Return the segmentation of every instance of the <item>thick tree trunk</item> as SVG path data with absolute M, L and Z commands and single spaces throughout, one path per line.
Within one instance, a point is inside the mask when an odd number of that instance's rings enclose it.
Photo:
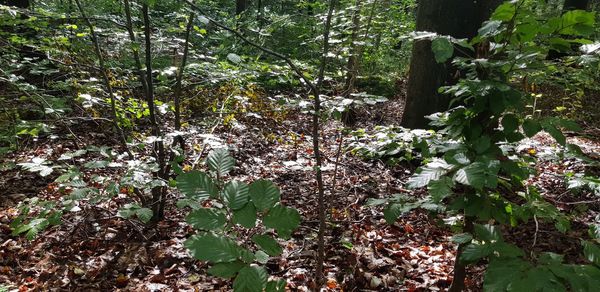
M 439 64 L 435 61 L 430 40 L 416 40 L 413 45 L 412 56 L 408 81 L 406 104 L 402 121 L 402 126 L 410 128 L 427 128 L 427 120 L 424 116 L 437 112 L 447 110 L 449 102 L 448 98 L 438 93 L 438 87 L 446 85 L 450 85 L 455 81 L 453 76 L 457 72 L 451 72 L 450 63 Z M 496 0 L 484 0 L 480 1 L 466 0 L 420 0 L 418 4 L 416 30 L 434 32 L 441 35 L 448 35 L 458 38 L 471 38 L 475 36 L 483 21 L 489 18 L 493 9 L 502 1 Z

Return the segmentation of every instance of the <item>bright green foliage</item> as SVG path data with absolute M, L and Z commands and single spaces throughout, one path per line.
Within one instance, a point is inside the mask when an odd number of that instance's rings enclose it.
M 199 233 L 186 240 L 185 245 L 194 257 L 212 264 L 209 273 L 218 277 L 229 278 L 235 277 L 234 284 L 234 291 L 283 291 L 286 282 L 267 282 L 268 274 L 264 267 L 256 265 L 253 263 L 266 264 L 271 256 L 278 256 L 284 251 L 275 238 L 268 234 L 264 227 L 275 229 L 280 237 L 289 238 L 294 230 L 299 226 L 301 218 L 297 210 L 280 205 L 280 191 L 272 182 L 265 180 L 258 180 L 249 185 L 234 179 L 226 183 L 220 180 L 233 169 L 235 162 L 226 149 L 212 150 L 208 155 L 207 164 L 217 178 L 213 180 L 209 174 L 197 171 L 180 174 L 177 178 L 177 188 L 186 195 L 185 203 L 180 206 L 197 206 L 185 219 Z M 239 228 L 255 228 L 258 217 L 262 217 L 264 233 L 252 235 L 251 240 L 255 244 L 253 253 L 251 245 L 246 248 L 239 243 L 250 243 L 250 239 L 240 237 Z M 213 203 L 211 208 L 199 207 L 201 202 L 210 199 Z
M 436 204 L 445 205 L 437 209 L 461 214 L 473 224 L 473 231 L 457 234 L 453 240 L 463 246 L 459 260 L 466 264 L 488 258 L 490 262 L 484 281 L 484 291 L 590 291 L 596 280 L 585 280 L 578 282 L 574 279 L 589 278 L 600 273 L 598 266 L 575 266 L 563 264 L 560 256 L 552 254 L 535 255 L 533 259 L 527 258 L 521 249 L 503 241 L 499 225 L 482 225 L 487 222 L 514 226 L 532 219 L 553 222 L 559 231 L 568 232 L 569 219 L 555 207 L 544 200 L 535 187 L 523 188 L 525 181 L 533 171 L 529 166 L 530 157 L 516 151 L 514 145 L 526 137 L 531 137 L 543 130 L 550 134 L 559 146 L 578 152 L 576 146 L 568 144 L 562 129 L 575 130 L 580 128 L 575 124 L 557 117 L 542 118 L 530 114 L 531 95 L 514 86 L 515 81 L 527 77 L 529 70 L 544 70 L 546 55 L 550 49 L 570 53 L 572 43 L 588 43 L 584 38 L 593 33 L 595 14 L 583 11 L 571 11 L 555 17 L 539 18 L 525 0 L 500 4 L 490 20 L 484 23 L 477 36 L 465 47 L 464 41 L 438 35 L 431 44 L 437 62 L 445 62 L 452 54 L 452 47 L 457 44 L 464 48 L 483 46 L 490 42 L 489 56 L 476 56 L 472 58 L 457 58 L 452 62 L 467 76 L 453 85 L 439 90 L 452 97 L 452 104 L 460 104 L 446 112 L 430 115 L 431 125 L 438 127 L 443 140 L 454 141 L 455 144 L 425 140 L 417 142 L 431 145 L 433 151 L 422 153 L 425 162 L 408 181 L 408 188 L 428 187 L 429 197 L 418 201 L 397 196 L 388 200 L 384 213 L 386 220 L 393 222 L 402 214 L 416 207 L 435 210 Z M 600 247 L 592 242 L 583 242 L 583 253 L 592 264 L 599 265 Z M 576 185 L 582 181 L 577 180 L 572 184 Z

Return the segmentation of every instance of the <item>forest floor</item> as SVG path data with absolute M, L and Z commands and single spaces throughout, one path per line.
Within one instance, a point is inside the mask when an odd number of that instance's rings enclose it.
M 194 232 L 184 221 L 184 212 L 170 203 L 164 219 L 155 226 L 145 226 L 135 220 L 127 220 L 117 216 L 117 209 L 128 201 L 124 194 L 99 204 L 80 204 L 81 211 L 64 214 L 63 224 L 49 228 L 30 241 L 22 237 L 11 237 L 9 224 L 17 214 L 16 203 L 26 197 L 38 197 L 55 201 L 61 197 L 53 176 L 42 178 L 19 168 L 0 170 L 0 287 L 25 291 L 35 290 L 126 291 L 223 291 L 231 289 L 231 282 L 207 275 L 207 265 L 192 258 L 183 246 L 184 240 Z M 383 198 L 399 192 L 422 197 L 424 190 L 407 190 L 403 184 L 416 168 L 410 164 L 389 166 L 380 161 L 368 161 L 342 151 L 336 172 L 336 157 L 340 146 L 345 147 L 350 138 L 340 139 L 338 122 L 327 122 L 323 128 L 324 177 L 327 189 L 330 219 L 326 236 L 327 244 L 325 269 L 328 291 L 444 291 L 451 283 L 456 246 L 449 240 L 453 233 L 443 222 L 443 218 L 419 209 L 404 215 L 392 225 L 385 223 L 381 208 L 364 206 L 368 198 Z M 188 135 L 185 140 L 194 145 L 206 145 L 206 139 L 229 146 L 238 164 L 232 175 L 240 180 L 271 179 L 282 189 L 282 203 L 299 209 L 303 219 L 300 227 L 284 245 L 284 253 L 268 262 L 267 266 L 272 276 L 285 278 L 291 291 L 314 291 L 313 271 L 317 229 L 316 184 L 314 180 L 310 123 L 306 115 L 291 112 L 282 123 L 251 117 L 240 119 L 237 127 L 218 126 L 213 136 Z M 590 194 L 569 195 L 561 175 L 565 172 L 583 167 L 572 160 L 546 161 L 539 159 L 538 174 L 529 183 L 539 185 L 543 196 L 563 210 L 575 215 L 572 230 L 564 234 L 554 231 L 552 224 L 543 222 L 527 224 L 505 231 L 505 237 L 528 251 L 551 250 L 567 254 L 568 262 L 582 262 L 578 239 L 587 235 L 585 224 L 600 214 L 600 202 Z M 7 157 L 6 161 L 23 162 L 35 157 L 55 158 L 77 147 L 72 140 L 46 139 L 31 143 L 26 149 Z M 371 128 L 375 125 L 399 122 L 402 101 L 390 101 L 383 105 L 360 113 L 357 127 Z M 85 143 L 101 145 L 109 140 L 104 134 L 96 132 L 94 124 L 83 122 L 73 129 Z M 530 155 L 541 155 L 556 148 L 550 136 L 541 134 L 523 144 Z M 467 285 L 470 291 L 481 291 L 485 262 L 471 266 Z M 569 141 L 578 144 L 589 155 L 600 153 L 600 143 L 586 138 L 570 136 Z M 106 169 L 101 174 L 118 178 L 120 174 Z M 168 195 L 174 203 L 179 194 L 172 192 Z

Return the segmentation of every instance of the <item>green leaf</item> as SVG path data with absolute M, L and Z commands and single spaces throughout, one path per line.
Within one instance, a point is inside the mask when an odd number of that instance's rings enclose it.
M 185 241 L 184 245 L 191 253 L 197 259 L 214 263 L 229 262 L 237 260 L 240 256 L 240 247 L 232 240 L 223 236 L 218 236 L 211 234 L 204 234 L 202 235 L 194 235 Z
M 388 224 L 392 224 L 402 215 L 420 206 L 420 204 L 416 204 L 411 202 L 404 202 L 402 203 L 391 203 L 386 206 L 383 211 L 384 217 L 384 218 Z
M 281 254 L 283 250 L 282 248 L 275 239 L 268 235 L 257 235 L 259 234 L 252 236 L 252 241 L 254 242 L 263 250 L 269 255 L 272 256 L 277 256 Z
M 290 237 L 292 232 L 297 228 L 301 220 L 300 215 L 296 209 L 291 208 L 283 206 L 279 204 L 269 210 L 267 214 L 263 220 L 264 225 L 269 228 L 274 228 L 277 232 L 279 236 L 286 239 Z
M 453 194 L 452 190 L 453 184 L 453 180 L 448 177 L 443 177 L 440 179 L 435 181 L 431 181 L 428 185 L 428 191 L 431 196 L 432 201 L 436 203 L 440 203 L 444 199 L 449 196 Z
M 495 20 L 504 21 L 510 21 L 514 16 L 516 12 L 516 8 L 514 4 L 514 3 L 509 2 L 505 2 L 497 7 L 493 14 L 492 13 L 491 19 Z
M 564 13 L 561 17 L 562 23 L 561 21 L 562 28 L 558 31 L 562 34 L 571 35 L 580 35 L 585 36 L 594 33 L 595 21 L 595 13 L 582 10 L 571 10 Z
M 526 137 L 532 137 L 542 130 L 542 128 L 539 122 L 531 119 L 525 119 L 522 126 L 523 126 L 524 133 L 528 136 Z
M 147 208 L 140 208 L 136 210 L 135 211 L 136 216 L 141 222 L 146 223 L 147 223 L 152 219 L 153 215 L 153 211 L 151 209 Z
M 191 171 L 177 176 L 177 188 L 188 197 L 202 201 L 207 199 L 210 197 L 216 197 L 218 193 L 217 187 L 213 181 L 209 176 L 204 173 L 197 171 Z
M 559 144 L 564 147 L 566 143 L 566 138 L 561 131 L 552 124 L 547 123 L 543 125 L 544 130 L 548 132 L 557 142 Z
M 495 20 L 491 20 L 485 22 L 482 27 L 478 30 L 479 36 L 483 37 L 487 37 L 495 35 L 501 32 L 500 27 L 502 23 L 501 21 Z
M 15 236 L 26 232 L 25 236 L 28 240 L 32 240 L 39 232 L 49 226 L 50 222 L 45 218 L 37 218 L 39 219 L 34 219 L 32 220 L 27 224 L 22 225 L 18 227 L 12 231 L 12 235 Z
M 426 186 L 432 181 L 438 180 L 441 176 L 446 174 L 451 170 L 452 166 L 445 161 L 441 159 L 434 159 L 434 160 L 418 170 L 414 175 L 409 178 L 408 183 L 408 188 L 414 189 Z
M 224 198 L 228 205 L 231 209 L 236 210 L 243 208 L 249 200 L 249 189 L 248 185 L 242 182 L 234 180 L 226 184 L 224 190 Z
M 222 263 L 218 263 L 214 264 L 211 268 L 209 268 L 207 272 L 212 275 L 223 278 L 231 278 L 235 276 L 238 272 L 242 268 L 247 265 L 246 264 L 240 261 L 236 261 L 232 262 Z
M 448 38 L 444 37 L 439 37 L 432 40 L 431 44 L 431 48 L 434 54 L 437 63 L 441 63 L 445 62 L 452 57 L 454 49 L 453 45 Z
M 600 247 L 592 242 L 586 241 L 582 241 L 584 255 L 585 255 L 586 259 L 598 266 L 600 266 Z
M 484 281 L 483 290 L 487 292 L 506 291 L 510 284 L 516 279 L 520 278 L 523 272 L 530 268 L 531 264 L 518 258 L 510 258 L 508 259 L 495 259 L 491 260 L 486 271 Z
M 186 218 L 186 221 L 196 229 L 203 230 L 210 230 L 221 229 L 225 226 L 226 222 L 226 217 L 224 213 L 212 208 L 203 208 L 192 211 Z
M 483 224 L 475 224 L 474 227 L 474 231 L 478 239 L 482 240 L 489 243 L 501 241 L 502 239 L 500 231 L 497 226 L 489 224 L 481 225 Z
M 277 186 L 270 181 L 266 180 L 257 180 L 252 183 L 249 188 L 249 195 L 253 203 L 259 211 L 263 211 L 272 207 L 280 200 L 280 192 Z
M 469 165 L 458 170 L 454 176 L 454 180 L 459 183 L 466 185 L 471 186 L 476 189 L 482 189 L 486 181 L 485 170 L 486 165 L 480 162 L 476 162 Z
M 230 172 L 234 168 L 235 162 L 234 158 L 229 155 L 229 151 L 223 148 L 221 149 L 212 150 L 208 155 L 207 162 L 210 170 L 216 172 L 219 176 L 223 176 Z
M 254 258 L 258 263 L 265 264 L 267 263 L 269 259 L 269 255 L 263 251 L 261 250 L 259 250 L 254 253 Z
M 474 262 L 482 258 L 489 256 L 493 251 L 492 245 L 486 244 L 477 244 L 471 243 L 464 248 L 460 256 L 461 261 L 469 262 Z
M 238 274 L 234 281 L 233 286 L 235 292 L 255 292 L 262 291 L 266 288 L 267 280 L 268 275 L 265 269 L 261 267 L 253 266 L 248 266 L 241 269 Z
M 451 240 L 456 243 L 459 244 L 465 244 L 470 242 L 473 238 L 473 237 L 471 234 L 467 233 L 460 233 L 462 234 L 457 234 L 453 236 Z
M 507 133 L 513 132 L 517 130 L 519 121 L 515 115 L 513 114 L 507 114 L 505 115 L 504 115 L 501 122 L 503 127 L 504 132 Z
M 251 228 L 255 227 L 257 218 L 255 206 L 251 203 L 247 203 L 244 207 L 238 210 L 234 210 L 233 213 L 233 221 L 235 224 L 239 224 L 244 227 L 247 228 Z
M 275 281 L 269 281 L 267 284 L 266 288 L 266 292 L 284 292 L 287 284 L 285 280 L 281 279 L 279 279 Z

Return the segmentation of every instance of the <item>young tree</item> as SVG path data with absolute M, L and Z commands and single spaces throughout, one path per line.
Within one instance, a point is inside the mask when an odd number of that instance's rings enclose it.
M 450 85 L 457 79 L 459 72 L 452 70 L 450 63 L 437 63 L 431 49 L 431 41 L 427 39 L 419 39 L 414 41 L 409 74 L 405 109 L 401 125 L 408 128 L 425 128 L 427 124 L 426 115 L 437 112 L 447 110 L 449 99 L 445 96 L 438 93 L 438 87 L 445 85 Z M 440 0 L 421 0 L 418 4 L 418 8 L 416 24 L 416 31 L 434 32 L 441 35 L 447 35 L 457 38 L 471 38 L 475 36 L 483 21 L 489 18 L 491 11 L 502 1 L 494 0 L 473 1 L 469 0 L 446 1 Z

